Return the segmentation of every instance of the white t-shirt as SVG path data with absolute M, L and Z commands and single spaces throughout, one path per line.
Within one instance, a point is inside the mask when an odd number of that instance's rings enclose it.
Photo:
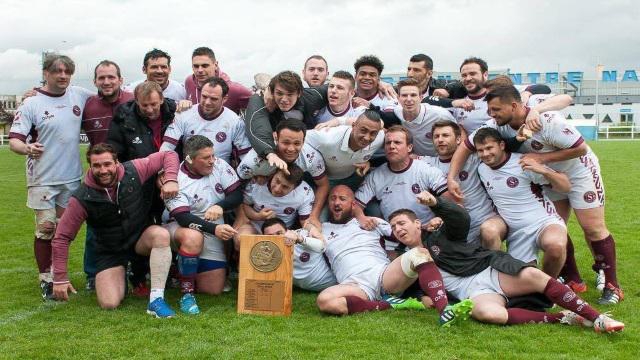
M 379 131 L 376 138 L 369 146 L 354 152 L 349 146 L 349 140 L 352 130 L 352 126 L 339 126 L 328 129 L 316 130 L 307 131 L 306 142 L 322 154 L 325 162 L 328 178 L 332 180 L 336 180 L 348 178 L 355 172 L 355 168 L 354 164 L 368 161 L 376 150 L 382 147 L 384 140 L 384 131 Z
M 413 210 L 421 221 L 426 222 L 434 216 L 429 207 L 421 205 L 417 202 L 416 195 L 426 190 L 438 196 L 447 191 L 447 181 L 442 171 L 422 161 L 411 161 L 407 168 L 401 171 L 394 171 L 389 168 L 388 163 L 383 164 L 366 176 L 364 181 L 356 191 L 355 198 L 363 207 L 375 197 L 380 201 L 380 209 L 386 220 L 393 211 L 404 208 Z
M 420 111 L 417 117 L 410 121 L 404 119 L 402 106 L 395 106 L 394 113 L 401 121 L 402 125 L 406 127 L 413 136 L 413 152 L 418 155 L 427 156 L 435 156 L 436 154 L 432 138 L 432 127 L 435 122 L 445 120 L 456 121 L 449 111 L 441 107 L 430 105 L 423 102 L 420 106 Z
M 276 171 L 276 166 L 270 166 L 268 160 L 259 157 L 253 148 L 243 158 L 237 169 L 237 173 L 241 179 L 250 179 L 254 176 L 269 176 Z M 305 143 L 302 148 L 298 157 L 295 162 L 302 170 L 310 174 L 316 181 L 326 175 L 325 164 L 321 154 L 311 146 Z
M 352 219 L 345 224 L 335 224 L 328 222 L 322 223 L 322 230 L 326 245 L 325 252 L 336 278 L 340 284 L 347 283 L 367 284 L 381 280 L 373 277 L 380 273 L 390 262 L 385 251 L 382 247 L 380 241 L 382 237 L 387 237 L 391 235 L 391 228 L 388 223 L 380 219 L 378 221 L 378 226 L 372 231 L 363 230 L 356 219 Z
M 357 117 L 363 113 L 366 109 L 366 107 L 360 107 L 354 108 L 350 102 L 348 107 L 344 111 L 339 113 L 332 111 L 330 107 L 327 106 L 320 110 L 314 117 L 317 123 L 323 123 L 337 117 Z
M 451 109 L 453 116 L 461 126 L 463 126 L 467 133 L 471 133 L 491 119 L 493 119 L 488 114 L 488 106 L 485 100 L 485 95 L 478 98 L 466 97 L 465 98 L 473 101 L 474 105 L 474 110 L 469 111 L 459 108 L 455 108 Z
M 176 102 L 187 99 L 186 89 L 185 89 L 184 85 L 180 82 L 169 79 L 167 87 L 163 91 L 163 97 L 171 99 Z M 125 90 L 133 93 L 137 85 L 145 81 L 147 79 L 133 82 L 125 86 Z
M 255 183 L 251 183 L 247 185 L 244 191 L 244 203 L 251 206 L 257 213 L 265 208 L 273 210 L 278 218 L 285 222 L 287 228 L 291 228 L 294 225 L 296 218 L 303 220 L 310 216 L 315 197 L 313 189 L 304 181 L 290 192 L 282 197 L 277 197 L 272 194 L 269 189 L 269 182 L 263 185 Z M 252 221 L 257 230 L 261 228 L 263 221 Z
M 194 135 L 201 135 L 210 139 L 214 144 L 213 148 L 215 156 L 221 158 L 227 162 L 230 162 L 232 153 L 235 152 L 241 156 L 247 153 L 251 149 L 251 145 L 245 134 L 245 125 L 235 112 L 223 106 L 223 111 L 215 118 L 207 120 L 199 113 L 199 106 L 195 106 L 190 109 L 181 113 L 177 113 L 174 120 L 166 129 L 160 151 L 169 150 L 174 150 L 180 139 L 185 142 Z
M 463 205 L 468 212 L 471 220 L 470 228 L 472 228 L 480 225 L 489 218 L 496 215 L 493 204 L 482 184 L 479 177 L 477 169 L 481 162 L 476 154 L 471 154 L 467 160 L 456 178 L 464 195 Z M 443 160 L 437 157 L 424 157 L 419 159 L 426 162 L 442 171 L 445 177 L 447 177 L 450 169 L 450 160 Z
M 27 186 L 59 185 L 77 181 L 81 178 L 82 170 L 79 148 L 82 113 L 88 98 L 95 94 L 91 91 L 75 86 L 69 86 L 63 95 L 58 96 L 47 93 L 43 90 L 37 90 L 37 95 L 27 98 L 17 110 L 11 127 L 9 137 L 19 139 L 27 143 L 40 142 L 44 147 L 44 151 L 39 159 L 26 158 L 26 166 Z
M 478 172 L 481 180 L 486 190 L 496 207 L 499 213 L 509 228 L 510 233 L 536 223 L 543 218 L 555 219 L 557 217 L 554 205 L 544 194 L 540 186 L 549 184 L 549 182 L 543 175 L 529 171 L 523 171 L 519 163 L 521 154 L 515 153 L 507 153 L 508 158 L 505 163 L 493 169 L 483 163 L 479 165 Z

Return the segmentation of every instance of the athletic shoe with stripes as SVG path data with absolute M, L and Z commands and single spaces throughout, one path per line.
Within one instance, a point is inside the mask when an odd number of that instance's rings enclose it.
M 606 278 L 603 270 L 599 270 L 596 276 L 595 282 L 596 286 L 596 289 L 601 292 L 604 290 L 606 283 Z
M 469 299 L 465 299 L 453 305 L 448 305 L 444 310 L 440 316 L 439 320 L 440 326 L 446 328 L 458 322 L 467 320 L 470 316 L 471 312 L 473 308 L 473 302 Z
M 588 320 L 581 316 L 569 310 L 564 310 L 560 312 L 564 315 L 560 320 L 561 324 L 573 325 L 577 326 L 592 327 L 594 326 L 593 322 Z
M 147 313 L 156 317 L 157 318 L 173 318 L 176 314 L 166 302 L 163 298 L 158 298 L 149 304 L 147 309 Z
M 605 305 L 613 305 L 618 303 L 624 299 L 624 295 L 622 289 L 618 288 L 614 286 L 609 282 L 604 289 L 601 296 L 598 300 L 598 304 Z
M 425 310 L 426 308 L 422 302 L 414 298 L 410 297 L 405 299 L 401 298 L 391 295 L 386 295 L 381 299 L 388 303 L 393 309 L 400 310 L 404 309 L 417 310 Z

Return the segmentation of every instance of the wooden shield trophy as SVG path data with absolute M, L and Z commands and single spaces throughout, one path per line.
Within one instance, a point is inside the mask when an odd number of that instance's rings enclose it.
M 293 268 L 292 247 L 285 245 L 283 236 L 256 235 L 240 235 L 240 244 L 239 276 L 237 313 L 272 315 L 290 315 L 292 308 L 292 274 Z

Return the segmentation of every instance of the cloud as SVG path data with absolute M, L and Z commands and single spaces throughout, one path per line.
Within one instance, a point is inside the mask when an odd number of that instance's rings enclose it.
M 155 46 L 172 54 L 173 78 L 182 81 L 190 72 L 190 53 L 197 46 L 213 47 L 223 70 L 236 80 L 250 85 L 254 72 L 274 73 L 286 69 L 300 71 L 304 60 L 311 54 L 321 54 L 328 59 L 330 71 L 342 69 L 352 71 L 354 59 L 365 54 L 376 54 L 382 59 L 388 72 L 403 72 L 411 55 L 421 52 L 433 57 L 437 71 L 455 71 L 464 57 L 472 55 L 483 57 L 494 69 L 510 69 L 515 72 L 567 70 L 591 71 L 599 61 L 609 68 L 637 68 L 640 55 L 639 23 L 640 9 L 634 1 L 613 0 L 605 2 L 577 1 L 467 1 L 463 0 L 437 1 L 412 0 L 400 1 L 369 0 L 335 1 L 261 1 L 239 0 L 234 2 L 190 1 L 103 1 L 97 4 L 77 0 L 39 1 L 24 2 L 10 1 L 3 5 L 0 23 L 0 93 L 19 92 L 40 79 L 40 51 L 49 49 L 58 50 L 72 57 L 78 65 L 75 81 L 90 86 L 95 64 L 103 59 L 112 59 L 121 65 L 126 82 L 140 79 L 143 54 Z

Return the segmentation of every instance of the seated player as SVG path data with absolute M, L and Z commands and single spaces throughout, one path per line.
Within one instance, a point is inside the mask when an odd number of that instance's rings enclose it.
M 423 192 L 416 196 L 421 205 L 430 207 L 436 215 L 443 219 L 443 224 L 438 230 L 432 233 L 423 232 L 421 222 L 413 211 L 404 209 L 395 212 L 389 217 L 395 236 L 412 250 L 426 248 L 443 277 L 445 287 L 449 293 L 460 299 L 471 299 L 473 303 L 472 317 L 481 322 L 500 324 L 549 323 L 561 323 L 591 327 L 597 332 L 615 332 L 624 330 L 624 324 L 598 312 L 579 297 L 567 286 L 546 274 L 532 265 L 516 259 L 503 251 L 490 250 L 466 242 L 470 221 L 466 210 L 447 199 L 440 197 L 436 198 L 428 192 Z M 506 300 L 511 297 L 532 293 L 541 293 L 558 305 L 569 310 L 556 313 L 537 312 L 519 308 L 506 308 Z
M 164 290 L 171 259 L 171 250 L 169 246 L 169 233 L 158 225 L 149 225 L 147 214 L 150 210 L 150 203 L 146 201 L 142 184 L 163 169 L 165 180 L 162 190 L 163 197 L 175 196 L 178 190 L 176 179 L 178 164 L 177 154 L 171 151 L 153 153 L 147 157 L 121 163 L 117 159 L 116 150 L 108 144 L 100 143 L 90 147 L 87 152 L 87 157 L 90 167 L 79 189 L 74 193 L 64 214 L 59 223 L 52 243 L 54 278 L 53 293 L 58 300 L 68 300 L 68 292 L 76 292 L 68 279 L 67 267 L 70 242 L 75 238 L 84 220 L 94 229 L 95 238 L 96 277 L 95 281 L 96 295 L 99 306 L 104 309 L 113 309 L 119 306 L 125 296 L 126 284 L 126 266 L 131 257 L 136 254 L 150 256 L 151 291 L 147 313 L 160 318 L 170 318 L 176 314 L 164 300 Z
M 304 173 L 296 164 L 289 164 L 288 174 L 283 170 L 278 170 L 271 176 L 266 184 L 259 184 L 255 182 L 248 184 L 244 191 L 244 201 L 243 206 L 244 212 L 251 223 L 243 225 L 239 228 L 239 234 L 258 234 L 265 220 L 276 217 L 284 221 L 287 228 L 292 228 L 298 219 L 303 228 L 310 214 L 314 198 L 313 192 L 310 186 L 302 180 Z M 239 249 L 238 241 L 235 249 Z
M 216 295 L 222 292 L 224 285 L 227 259 L 225 255 L 223 242 L 230 239 L 237 233 L 231 226 L 223 223 L 221 202 L 238 190 L 240 183 L 232 167 L 221 159 L 214 157 L 213 143 L 205 136 L 195 135 L 184 143 L 185 160 L 182 164 L 178 175 L 179 191 L 178 196 L 166 202 L 166 206 L 175 221 L 164 226 L 169 230 L 173 242 L 178 247 L 177 264 L 181 291 L 183 295 L 180 301 L 180 310 L 187 314 L 199 314 L 199 308 L 193 295 L 194 291 Z M 234 208 L 240 203 L 240 196 L 236 195 L 237 200 L 227 206 Z
M 567 176 L 541 164 L 530 158 L 525 158 L 517 153 L 510 153 L 505 150 L 505 143 L 497 130 L 486 127 L 476 130 L 474 141 L 478 156 L 482 162 L 477 169 L 480 179 L 500 215 L 508 226 L 507 243 L 508 252 L 515 258 L 527 262 L 536 262 L 538 249 L 544 251 L 543 271 L 553 277 L 557 277 L 564 264 L 566 254 L 567 232 L 565 224 L 557 214 L 552 203 L 542 191 L 541 186 L 549 184 L 554 191 L 568 192 L 571 187 Z
M 305 227 L 310 230 L 303 229 L 295 230 L 287 230 L 286 225 L 280 218 L 274 217 L 264 221 L 261 228 L 263 235 L 284 235 L 287 245 L 294 246 L 293 253 L 293 284 L 299 288 L 306 290 L 318 292 L 337 284 L 335 277 L 330 267 L 323 254 L 325 247 L 321 232 L 309 222 Z
M 294 119 L 284 119 L 277 124 L 274 136 L 276 146 L 275 153 L 288 164 L 295 163 L 314 180 L 315 187 L 314 192 L 315 200 L 309 220 L 319 226 L 319 215 L 325 203 L 329 190 L 329 181 L 326 173 L 324 160 L 321 154 L 310 145 L 305 143 L 306 128 L 304 124 Z M 267 159 L 258 156 L 255 150 L 250 150 L 242 160 L 237 169 L 238 175 L 241 179 L 253 179 L 259 183 L 265 183 L 268 177 L 278 169 L 275 165 L 271 165 Z
M 354 194 L 347 186 L 339 185 L 332 189 L 329 198 L 329 222 L 323 223 L 322 232 L 325 239 L 325 252 L 339 284 L 325 289 L 318 295 L 317 304 L 320 311 L 331 314 L 344 315 L 374 310 L 386 310 L 392 308 L 424 309 L 424 304 L 413 298 L 402 300 L 388 295 L 401 293 L 418 279 L 421 289 L 431 300 L 434 306 L 441 313 L 441 324 L 448 325 L 458 317 L 462 317 L 470 311 L 469 302 L 459 303 L 453 308 L 447 308 L 448 300 L 444 290 L 441 276 L 426 250 L 417 248 L 409 251 L 390 262 L 380 243 L 380 238 L 390 236 L 391 229 L 388 223 L 378 218 L 377 228 L 371 231 L 362 229 L 353 216 L 354 202 Z

